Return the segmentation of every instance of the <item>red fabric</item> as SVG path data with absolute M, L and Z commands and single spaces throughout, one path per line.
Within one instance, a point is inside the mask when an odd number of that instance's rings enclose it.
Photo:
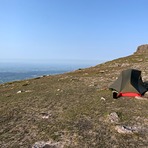
M 123 92 L 119 93 L 119 97 L 123 97 L 121 96 L 126 97 L 130 97 L 141 96 L 141 94 L 137 93 L 129 92 L 121 93 Z

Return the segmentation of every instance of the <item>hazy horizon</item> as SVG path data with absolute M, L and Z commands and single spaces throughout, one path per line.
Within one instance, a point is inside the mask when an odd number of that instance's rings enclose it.
M 12 61 L 6 62 L 0 62 L 0 83 L 3 83 L 15 81 L 28 79 L 37 77 L 45 75 L 52 75 L 66 73 L 64 72 L 69 72 L 80 69 L 91 67 L 96 65 L 100 63 L 97 62 L 97 64 L 93 63 L 86 63 L 81 61 L 77 62 L 73 61 L 74 62 L 69 63 L 65 61 L 61 61 L 64 63 L 62 63 L 58 61 L 54 62 L 54 61 L 47 62 L 47 61 L 36 63 L 35 61 L 31 63 L 32 62 L 22 62 L 22 63 L 17 61 L 17 62 Z
M 37 64 L 44 63 L 66 63 L 64 64 L 69 63 L 75 64 L 80 63 L 93 63 L 91 64 L 95 63 L 96 64 L 102 62 L 107 60 L 100 60 L 102 59 L 98 60 L 91 60 L 87 59 L 89 60 L 84 59 L 86 60 L 82 59 L 27 59 L 29 60 L 21 59 L 2 59 L 1 58 L 0 63 L 39 63 Z
M 14 60 L 11 60 L 7 61 L 0 61 L 0 72 L 7 71 L 7 72 L 11 72 L 15 70 L 16 71 L 27 70 L 29 71 L 34 70 L 34 71 L 39 69 L 40 71 L 44 70 L 44 71 L 56 69 L 59 70 L 67 69 L 71 70 L 81 68 L 86 68 L 98 65 L 99 64 L 105 62 L 105 61 L 88 60 L 46 60 L 40 61 L 42 60 L 36 61 L 37 60 L 31 61 Z

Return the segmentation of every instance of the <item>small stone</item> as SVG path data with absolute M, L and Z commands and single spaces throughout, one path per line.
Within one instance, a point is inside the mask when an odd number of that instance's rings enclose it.
M 32 92 L 32 90 L 27 90 L 24 92 Z
M 49 118 L 49 114 L 47 113 L 41 113 L 42 117 L 42 119 L 48 119 Z
M 32 147 L 33 148 L 39 148 L 44 147 L 46 143 L 43 141 L 38 141 L 40 142 L 36 142 Z
M 110 119 L 111 123 L 118 123 L 119 121 L 119 117 L 116 112 L 112 112 L 109 116 L 109 121 Z
M 103 70 L 101 70 L 100 73 L 105 73 L 105 71 Z
M 101 100 L 105 101 L 106 99 L 103 97 L 101 97 Z
M 47 142 L 41 141 L 37 142 L 35 142 L 35 144 L 31 147 L 34 148 L 63 148 L 63 145 L 61 143 L 57 142 L 53 142 L 49 141 Z
M 115 129 L 115 131 L 116 129 L 118 133 L 125 134 L 133 134 L 132 127 L 122 126 L 116 126 Z
M 23 92 L 21 91 L 20 89 L 17 93 L 18 94 Z

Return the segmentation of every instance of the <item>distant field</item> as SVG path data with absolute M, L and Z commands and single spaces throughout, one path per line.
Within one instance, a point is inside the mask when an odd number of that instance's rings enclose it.
M 23 80 L 37 77 L 45 75 L 49 75 L 60 74 L 71 71 L 81 68 L 85 68 L 91 65 L 85 64 L 66 64 L 50 64 L 52 65 L 44 64 L 28 64 L 8 63 L 0 63 L 0 83 L 2 83 L 14 81 Z
M 2 83 L 14 81 L 29 79 L 45 75 L 47 75 L 60 74 L 68 71 L 64 70 L 66 71 L 62 70 L 56 70 L 54 71 L 38 71 L 22 72 L 0 72 L 0 83 Z

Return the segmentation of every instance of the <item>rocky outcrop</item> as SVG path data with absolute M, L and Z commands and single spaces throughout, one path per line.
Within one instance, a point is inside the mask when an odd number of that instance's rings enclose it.
M 138 53 L 148 53 L 148 44 L 143 45 L 139 46 L 138 47 L 136 53 L 135 51 L 136 55 Z

